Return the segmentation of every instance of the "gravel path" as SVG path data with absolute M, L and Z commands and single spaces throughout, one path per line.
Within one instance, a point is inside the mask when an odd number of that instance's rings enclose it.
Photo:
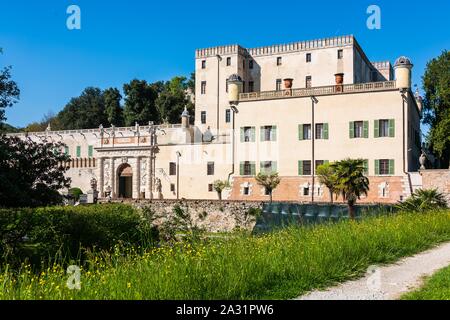
M 421 286 L 423 281 L 423 277 L 431 275 L 440 269 L 450 265 L 450 243 L 446 243 L 439 246 L 411 257 L 405 258 L 394 264 L 378 267 L 374 266 L 369 268 L 366 276 L 360 279 L 349 281 L 322 291 L 314 291 L 298 298 L 300 300 L 388 300 L 397 299 L 405 293 Z

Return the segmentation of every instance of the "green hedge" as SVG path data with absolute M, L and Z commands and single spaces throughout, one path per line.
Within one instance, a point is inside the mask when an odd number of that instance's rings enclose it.
M 156 240 L 158 236 L 156 229 L 152 228 L 137 212 L 132 206 L 114 204 L 71 207 L 53 207 L 29 209 L 0 209 L 0 252 L 3 262 L 17 264 L 28 258 L 32 264 L 39 264 L 42 260 L 49 261 L 56 259 L 72 260 L 77 259 L 82 259 L 88 250 L 109 250 L 118 244 L 126 246 L 139 246 Z

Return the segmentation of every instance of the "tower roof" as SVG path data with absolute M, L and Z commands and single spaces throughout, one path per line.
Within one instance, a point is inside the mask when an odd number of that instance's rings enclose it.
M 411 60 L 407 57 L 405 56 L 400 56 L 395 62 L 394 66 L 396 67 L 401 66 L 412 66 Z

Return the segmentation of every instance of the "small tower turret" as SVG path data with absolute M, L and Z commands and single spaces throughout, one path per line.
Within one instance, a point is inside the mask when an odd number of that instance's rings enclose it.
M 186 107 L 186 105 L 184 109 L 184 110 L 181 115 L 181 124 L 182 128 L 189 128 L 189 120 L 190 116 L 188 111 Z
M 229 102 L 232 106 L 233 105 L 237 104 L 239 100 L 239 95 L 241 91 L 242 93 L 242 80 L 240 76 L 236 74 L 232 74 L 227 80 L 228 84 L 228 96 Z
M 396 61 L 394 65 L 396 84 L 397 88 L 400 89 L 410 89 L 411 87 L 411 70 L 413 66 L 409 58 L 405 57 L 406 56 L 400 56 Z

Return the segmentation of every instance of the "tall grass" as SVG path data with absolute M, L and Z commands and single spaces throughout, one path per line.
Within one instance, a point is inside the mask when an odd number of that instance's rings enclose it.
M 68 277 L 61 268 L 56 266 L 37 276 L 25 267 L 17 273 L 5 271 L 0 276 L 0 299 L 275 299 L 294 298 L 309 290 L 328 286 L 363 274 L 369 265 L 386 263 L 424 250 L 440 242 L 450 240 L 450 211 L 438 211 L 425 214 L 412 214 L 404 213 L 388 216 L 370 217 L 359 222 L 345 221 L 334 224 L 309 227 L 292 227 L 262 236 L 241 235 L 224 240 L 214 240 L 208 243 L 190 244 L 180 244 L 170 247 L 163 247 L 149 250 L 143 254 L 125 253 L 118 249 L 115 253 L 92 257 L 91 268 L 82 272 L 81 281 L 81 290 L 68 290 L 65 284 Z

